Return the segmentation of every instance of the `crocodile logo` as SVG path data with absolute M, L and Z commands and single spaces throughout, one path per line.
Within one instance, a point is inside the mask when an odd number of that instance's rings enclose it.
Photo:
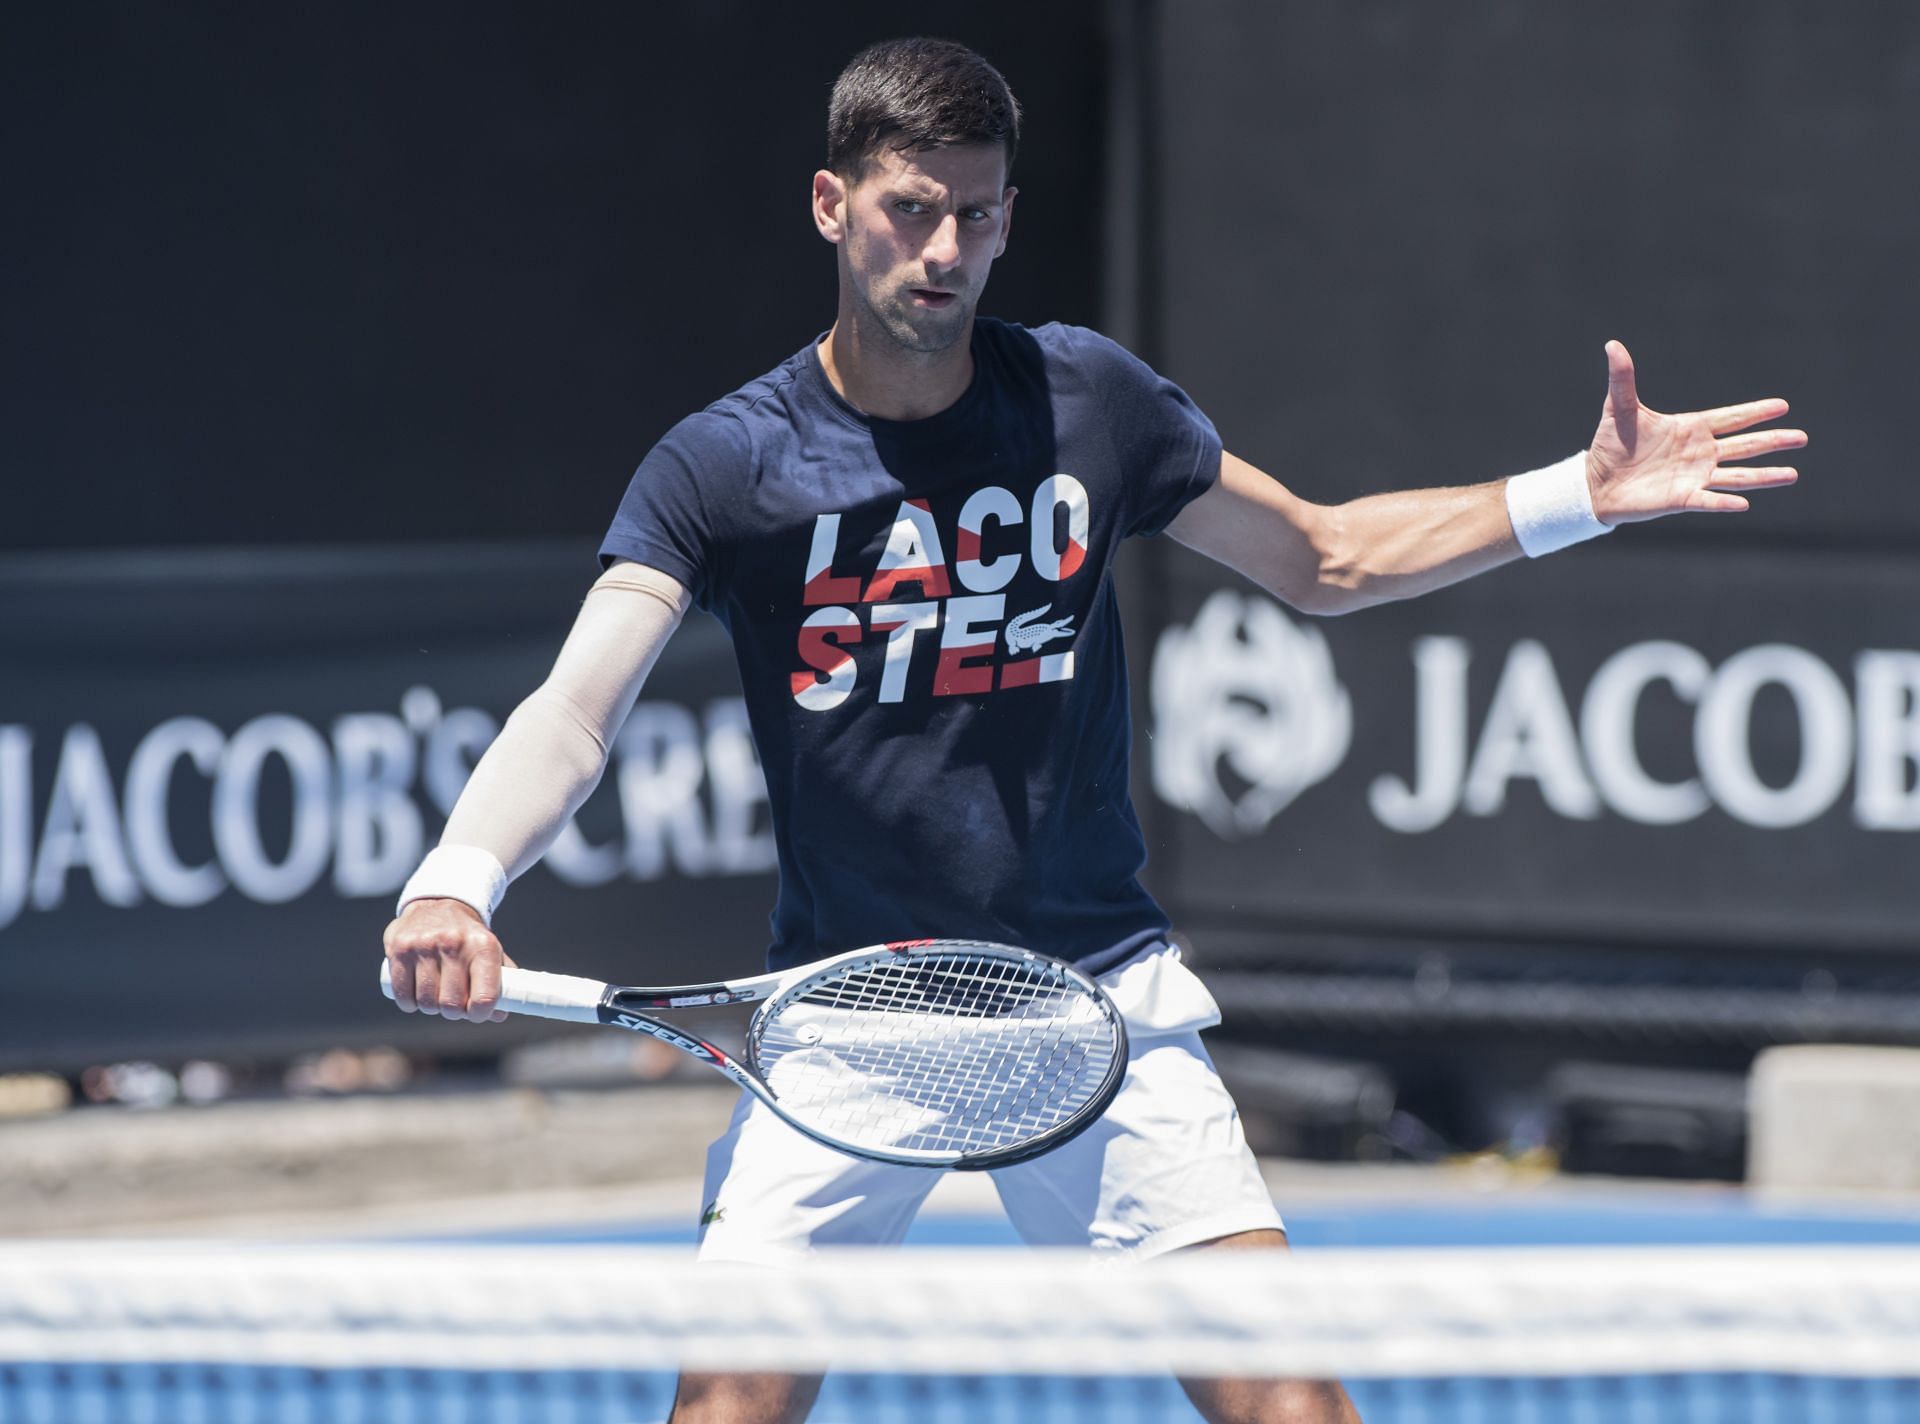
M 1058 638 L 1073 636 L 1072 615 L 1048 622 L 1036 622 L 1053 606 L 1049 603 L 1017 616 L 1007 623 L 1004 631 L 1009 650 L 1015 654 L 1031 652 Z

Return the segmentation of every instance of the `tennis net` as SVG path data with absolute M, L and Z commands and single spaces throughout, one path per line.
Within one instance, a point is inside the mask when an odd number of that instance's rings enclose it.
M 814 1422 L 1186 1424 L 1198 1419 L 1173 1377 L 1343 1377 L 1369 1424 L 1882 1424 L 1920 1420 L 1920 1248 L 1851 1248 L 1336 1251 L 1194 1255 L 1122 1269 L 1082 1255 L 977 1250 L 835 1253 L 791 1271 L 692 1265 L 684 1251 L 595 1245 L 554 1247 L 39 1243 L 0 1249 L 0 1419 L 9 1424 L 521 1424 L 638 1424 L 667 1416 L 675 1369 L 828 1371 Z

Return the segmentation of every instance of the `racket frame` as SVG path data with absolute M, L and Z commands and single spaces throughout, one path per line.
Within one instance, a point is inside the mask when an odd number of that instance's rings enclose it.
M 1032 1159 L 1068 1142 L 1096 1122 L 1117 1094 L 1127 1070 L 1129 1047 L 1124 1020 L 1102 986 L 1066 962 L 1032 951 L 991 942 L 917 939 L 856 950 L 779 973 L 737 980 L 649 989 L 608 985 L 597 1013 L 601 1023 L 645 1034 L 679 1049 L 720 1071 L 802 1134 L 844 1153 L 893 1164 L 937 1169 L 990 1170 Z M 984 952 L 996 957 L 1043 965 L 1071 981 L 1102 1009 L 1115 1035 L 1113 1056 L 1099 1088 L 1078 1111 L 1050 1129 L 1007 1148 L 961 1156 L 950 1152 L 878 1148 L 850 1143 L 818 1130 L 789 1112 L 757 1072 L 713 1044 L 645 1012 L 760 1002 L 746 1032 L 752 1044 L 761 1017 L 781 1002 L 862 964 L 898 958 Z
M 589 1010 L 584 1001 L 569 1012 L 555 1012 L 551 1005 L 502 995 L 498 1006 L 507 1011 L 598 1023 L 648 1035 L 681 1051 L 719 1071 L 801 1133 L 836 1150 L 876 1161 L 934 1169 L 991 1170 L 1029 1160 L 1065 1144 L 1092 1125 L 1116 1097 L 1128 1067 L 1129 1045 L 1124 1019 L 1103 986 L 1070 964 L 1034 951 L 983 941 L 915 939 L 859 949 L 783 971 L 744 979 L 654 988 L 602 984 L 598 1003 Z M 754 1068 L 707 1041 L 653 1015 L 665 1011 L 760 1003 L 747 1027 L 747 1043 L 754 1042 L 760 1021 L 779 1001 L 802 994 L 816 984 L 864 963 L 902 958 L 984 952 L 993 957 L 1045 966 L 1082 990 L 1103 1013 L 1113 1032 L 1113 1055 L 1099 1088 L 1078 1111 L 1048 1130 L 1010 1146 L 974 1154 L 870 1147 L 837 1139 L 789 1113 Z M 383 963 L 382 978 L 390 998 L 391 986 Z M 506 970 L 507 975 L 527 975 L 530 971 Z

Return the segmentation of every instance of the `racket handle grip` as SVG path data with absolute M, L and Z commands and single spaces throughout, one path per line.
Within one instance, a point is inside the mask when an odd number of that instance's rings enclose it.
M 496 1007 L 508 1013 L 521 1013 L 547 1018 L 592 1023 L 598 1022 L 598 1010 L 608 987 L 605 983 L 582 977 L 502 967 L 502 991 Z M 381 991 L 391 1000 L 394 996 L 389 963 L 383 959 L 380 971 Z

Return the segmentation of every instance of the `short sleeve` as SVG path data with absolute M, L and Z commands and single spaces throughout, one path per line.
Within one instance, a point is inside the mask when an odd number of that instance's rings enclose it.
M 1211 421 L 1182 389 L 1110 339 L 1089 330 L 1074 329 L 1089 376 L 1095 382 L 1124 477 L 1128 512 L 1127 534 L 1149 536 L 1159 534 L 1190 503 L 1218 480 L 1223 444 Z
M 651 449 L 634 474 L 598 551 L 603 568 L 624 557 L 668 573 L 687 589 L 697 604 L 712 606 L 720 531 L 715 528 L 710 511 L 727 503 L 725 491 L 740 487 L 750 460 L 749 441 L 737 417 L 710 409 L 679 422 Z

